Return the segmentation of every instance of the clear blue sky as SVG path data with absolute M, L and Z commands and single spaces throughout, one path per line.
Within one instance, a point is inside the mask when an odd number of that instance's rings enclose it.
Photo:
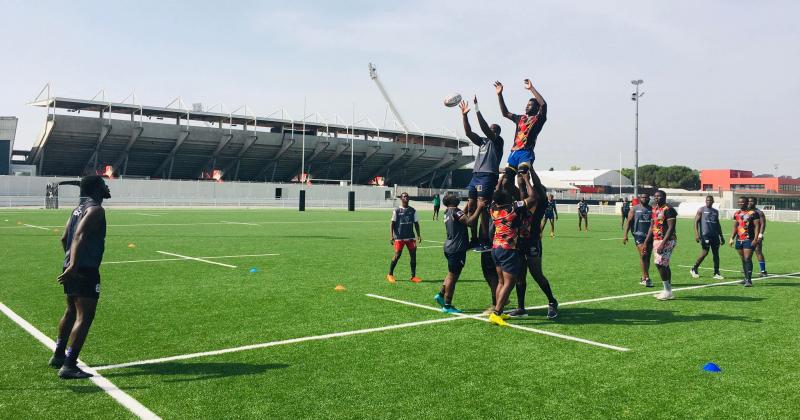
M 141 103 L 164 106 L 179 94 L 185 102 L 224 103 L 232 109 L 244 103 L 264 115 L 282 106 L 300 116 L 305 95 L 310 110 L 350 117 L 355 102 L 357 118 L 368 116 L 380 124 L 384 118 L 385 104 L 368 76 L 367 62 L 373 62 L 404 118 L 434 132 L 444 126 L 461 132 L 458 111 L 440 105 L 446 93 L 478 94 L 488 120 L 501 121 L 491 81 L 498 79 L 505 83 L 510 110 L 521 112 L 527 97 L 521 81 L 530 77 L 549 103 L 549 118 L 537 146 L 537 168 L 617 168 L 621 152 L 624 166 L 632 166 L 633 125 L 632 78 L 644 78 L 641 112 L 641 163 L 682 164 L 696 168 L 733 168 L 800 176 L 800 24 L 800 1 L 546 1 L 496 2 L 475 1 L 331 2 L 188 2 L 168 1 L 109 2 L 81 1 L 61 2 L 0 0 L 3 23 L 0 27 L 1 75 L 0 114 L 21 117 L 16 148 L 29 148 L 44 122 L 44 111 L 26 105 L 48 80 L 54 84 L 58 96 L 89 98 L 104 87 L 112 100 L 120 100 L 135 89 Z M 509 144 L 512 124 L 501 122 Z

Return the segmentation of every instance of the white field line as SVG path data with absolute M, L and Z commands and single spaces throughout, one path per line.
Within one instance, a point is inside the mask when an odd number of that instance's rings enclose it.
M 116 227 L 141 227 L 164 226 L 192 226 L 215 225 L 224 225 L 232 223 L 216 222 L 199 222 L 197 223 L 153 223 L 131 224 L 112 224 L 108 225 L 109 228 Z M 271 224 L 318 224 L 322 222 L 318 221 L 261 221 L 259 222 L 249 222 L 256 225 Z M 328 220 L 323 222 L 327 224 L 334 223 L 384 223 L 389 224 L 385 221 L 365 220 L 358 221 L 360 220 L 347 221 L 343 220 L 339 221 L 334 220 L 332 221 Z M 54 226 L 42 226 L 45 228 L 63 228 L 63 225 Z
M 219 355 L 229 353 L 251 350 L 310 341 L 324 340 L 333 338 L 365 334 L 432 324 L 448 322 L 460 319 L 461 318 L 438 318 L 436 319 L 398 324 L 379 327 L 304 337 L 262 343 L 224 349 L 153 359 L 116 364 L 112 365 L 98 366 L 93 369 L 98 370 L 103 370 L 123 368 L 142 365 L 157 364 L 172 361 L 189 359 Z
M 162 254 L 163 254 L 182 258 L 206 263 L 211 264 L 222 266 L 230 268 L 237 268 L 237 266 L 213 261 L 210 261 L 205 259 L 187 256 L 182 255 L 163 251 L 155 251 Z
M 133 213 L 136 215 L 152 217 L 160 217 L 164 215 L 162 214 L 157 214 L 139 213 Z
M 6 226 L 0 227 L 0 229 L 15 229 L 24 228 L 28 226 L 24 226 L 20 225 L 21 226 Z
M 258 224 L 254 223 L 236 222 L 225 221 L 221 221 L 221 223 L 227 224 L 238 225 L 258 226 L 261 226 Z
M 423 242 L 429 242 L 441 244 L 443 244 L 445 243 L 441 241 L 437 241 L 425 239 L 424 238 Z
M 151 262 L 174 261 L 190 261 L 190 259 L 184 258 L 163 258 L 161 259 L 130 260 L 128 261 L 117 261 L 103 262 L 103 264 L 121 264 L 136 263 Z M 271 256 L 279 256 L 280 254 L 269 253 L 271 254 L 258 254 L 238 255 L 220 256 L 198 257 L 196 258 L 207 259 L 215 259 L 238 258 L 254 257 Z
M 556 333 L 549 331 L 537 329 L 509 323 L 508 325 L 512 328 L 549 336 L 566 340 L 573 341 L 604 348 L 617 351 L 624 352 L 630 351 L 630 349 L 611 345 L 567 335 Z M 367 294 L 367 296 L 374 298 L 435 311 L 441 313 L 441 309 L 430 306 L 415 303 L 386 297 L 372 294 Z M 467 318 L 485 322 L 491 322 L 486 318 L 476 315 L 471 315 L 470 314 L 451 314 L 458 318 Z
M 622 299 L 633 297 L 646 296 L 650 295 L 654 296 L 661 291 L 659 290 L 653 290 L 655 291 L 641 292 L 621 295 L 587 299 L 559 303 L 559 307 L 570 305 Z M 700 285 L 675 288 L 672 289 L 673 292 L 685 291 L 725 285 L 737 284 L 742 280 L 734 280 L 730 281 L 720 282 Z M 771 275 L 766 277 L 754 278 L 753 282 L 773 278 L 792 278 L 793 276 L 800 275 L 800 271 L 796 273 Z M 542 309 L 547 308 L 547 305 L 541 305 L 539 306 L 529 307 L 525 309 L 527 310 Z
M 600 239 L 598 240 L 605 241 L 618 240 L 620 241 L 624 239 L 625 238 L 602 238 L 604 239 Z
M 720 268 L 719 270 L 721 271 L 732 272 L 740 273 L 744 272 L 742 270 L 738 270 L 724 269 Z M 678 267 L 691 268 L 694 266 L 684 265 L 677 265 Z M 713 268 L 707 267 L 699 267 L 700 269 L 705 270 L 713 270 Z
M 98 373 L 96 369 L 91 368 L 79 360 L 78 364 L 80 368 L 94 375 L 91 379 L 91 381 L 133 414 L 142 419 L 159 419 L 161 418 L 132 397 L 120 389 L 110 381 Z M 52 351 L 55 349 L 55 342 L 18 315 L 0 301 L 0 310 L 13 321 L 27 332 Z
M 418 246 L 417 249 L 437 248 L 442 248 L 442 245 L 435 245 L 431 246 Z
M 34 228 L 42 230 L 48 231 L 51 230 L 46 227 L 39 226 L 28 224 L 24 224 L 24 226 L 32 228 Z

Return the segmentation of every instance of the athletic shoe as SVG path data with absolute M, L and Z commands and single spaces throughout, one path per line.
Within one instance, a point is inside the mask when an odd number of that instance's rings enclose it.
M 445 306 L 445 302 L 443 297 L 441 294 L 437 293 L 434 297 L 435 302 L 441 306 L 442 307 L 444 307 Z
M 745 280 L 744 285 L 744 287 L 752 287 L 753 285 L 752 281 L 750 280 Z
M 411 277 L 410 281 L 414 283 L 418 283 L 422 282 L 422 279 L 418 277 L 414 276 L 412 277 Z
M 63 355 L 58 356 L 54 354 L 50 359 L 48 363 L 49 366 L 56 369 L 60 369 L 63 365 L 65 360 L 65 356 Z
M 555 235 L 552 231 L 550 234 L 551 239 L 552 238 L 556 237 L 555 236 Z
M 738 282 L 738 284 L 745 285 L 747 281 L 748 280 L 742 280 Z
M 713 276 L 713 279 L 720 280 L 724 280 L 724 278 L 721 274 L 717 273 Z
M 496 325 L 501 326 L 509 326 L 509 325 L 502 317 L 495 314 L 496 313 L 491 313 L 488 318 L 490 322 Z
M 396 282 L 395 276 L 391 274 L 388 274 L 386 278 L 387 281 L 391 284 L 395 284 Z
M 483 311 L 481 315 L 489 315 L 494 312 L 494 308 L 493 306 L 488 308 L 484 311 Z
M 58 372 L 58 376 L 63 379 L 83 379 L 92 377 L 93 375 L 89 373 L 83 371 L 76 366 L 71 366 L 63 365 Z
M 700 277 L 699 273 L 693 268 L 689 270 L 692 277 L 696 279 Z
M 760 273 L 760 277 L 764 277 L 768 276 L 768 273 L 765 271 L 761 271 Z
M 656 299 L 663 301 L 669 300 L 673 300 L 674 296 L 672 292 L 663 291 L 657 295 L 656 294 Z
M 652 283 L 651 279 L 647 278 L 648 279 L 642 279 L 640 282 L 640 284 L 646 287 L 653 287 L 653 283 Z
M 548 304 L 548 308 L 547 317 L 549 319 L 554 319 L 558 317 L 558 310 L 557 312 L 558 307 L 558 303 L 556 302 Z
M 443 313 L 452 314 L 459 314 L 463 312 L 463 311 L 452 306 L 448 307 L 443 307 L 442 310 Z
M 525 308 L 517 308 L 507 314 L 511 317 L 516 317 L 527 316 L 528 314 Z
M 499 316 L 501 319 L 506 320 L 510 319 L 512 317 L 507 313 L 501 313 Z

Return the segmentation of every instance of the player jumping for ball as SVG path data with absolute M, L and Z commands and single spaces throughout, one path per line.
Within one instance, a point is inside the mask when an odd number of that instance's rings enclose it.
M 674 208 L 666 203 L 666 194 L 663 190 L 659 190 L 654 194 L 655 206 L 653 206 L 651 218 L 652 222 L 646 241 L 652 240 L 655 253 L 654 261 L 661 277 L 664 289 L 663 292 L 655 296 L 659 300 L 670 300 L 674 299 L 672 291 L 671 278 L 670 259 L 677 242 L 675 231 L 676 227 L 677 212 Z
M 386 280 L 390 283 L 395 283 L 394 270 L 401 255 L 404 247 L 408 248 L 410 256 L 411 282 L 419 283 L 423 280 L 416 276 L 416 253 L 417 243 L 422 241 L 419 222 L 419 217 L 415 209 L 409 206 L 409 197 L 408 193 L 404 192 L 400 195 L 401 206 L 393 210 L 390 228 L 390 232 L 391 236 L 390 243 L 394 248 L 394 255 L 391 261 L 389 273 Z M 416 229 L 416 239 L 414 235 L 414 229 Z
M 460 105 L 464 130 L 468 138 L 479 147 L 478 153 L 475 158 L 472 178 L 468 187 L 469 200 L 466 211 L 468 215 L 476 210 L 476 200 L 481 199 L 490 200 L 498 181 L 499 167 L 502 157 L 504 140 L 500 135 L 501 129 L 498 124 L 488 125 L 481 113 L 478 106 L 477 97 L 474 97 L 474 104 L 478 121 L 482 131 L 486 137 L 481 137 L 472 131 L 468 118 L 469 106 L 466 101 L 462 101 Z M 491 249 L 488 233 L 489 227 L 489 216 L 488 211 L 484 210 L 479 222 L 479 228 L 471 227 L 472 237 L 469 245 L 476 250 L 482 251 Z
M 444 215 L 444 221 L 446 229 L 446 240 L 443 246 L 444 254 L 447 261 L 448 271 L 440 290 L 433 298 L 442 307 L 442 311 L 446 313 L 461 313 L 462 311 L 454 307 L 452 303 L 455 287 L 465 263 L 468 246 L 468 226 L 474 226 L 487 201 L 479 198 L 476 208 L 469 218 L 458 206 L 460 199 L 455 194 L 447 194 L 443 201 L 446 208 Z
M 103 200 L 110 197 L 110 191 L 101 176 L 89 175 L 80 180 L 81 203 L 72 213 L 66 225 L 61 241 L 65 256 L 62 273 L 58 278 L 58 282 L 62 284 L 66 300 L 66 310 L 59 323 L 58 335 L 54 352 L 49 362 L 50 367 L 59 368 L 58 376 L 64 379 L 81 379 L 94 376 L 82 370 L 77 366 L 79 354 L 85 341 L 94 318 L 100 291 L 100 274 L 99 270 L 103 257 L 106 232 L 106 223 L 105 214 L 102 204 Z
M 547 120 L 547 104 L 541 95 L 533 86 L 529 79 L 524 79 L 524 87 L 532 93 L 533 97 L 528 101 L 523 116 L 510 113 L 507 108 L 503 96 L 503 85 L 498 80 L 494 84 L 499 102 L 501 114 L 515 123 L 516 127 L 514 140 L 508 160 L 508 168 L 518 172 L 524 173 L 531 167 L 535 159 L 534 150 L 538 136 Z
M 761 231 L 761 222 L 759 213 L 749 208 L 749 204 L 747 198 L 743 197 L 738 199 L 739 210 L 734 214 L 734 221 L 730 241 L 730 245 L 735 247 L 741 258 L 745 279 L 740 283 L 747 287 L 752 287 L 752 273 L 753 269 L 752 256 L 755 248 L 760 241 L 758 235 Z
M 637 200 L 636 198 L 636 203 L 629 213 L 626 226 L 624 233 L 623 244 L 627 244 L 629 231 L 632 232 L 640 260 L 640 264 L 642 271 L 642 276 L 640 280 L 640 284 L 646 287 L 652 287 L 652 283 L 649 274 L 650 261 L 653 247 L 652 240 L 647 240 L 652 221 L 651 218 L 652 209 L 649 204 L 650 202 L 650 195 L 644 191 Z
M 724 279 L 719 270 L 719 248 L 725 241 L 721 226 L 719 220 L 719 214 L 718 210 L 713 208 L 714 200 L 714 196 L 708 195 L 705 200 L 706 205 L 698 209 L 694 221 L 695 238 L 697 242 L 701 244 L 701 252 L 694 265 L 690 271 L 690 275 L 694 278 L 699 278 L 698 268 L 704 260 L 710 249 L 713 255 L 714 279 L 720 280 Z
M 542 220 L 540 228 L 540 234 L 544 230 L 549 220 L 550 223 L 550 237 L 553 238 L 555 237 L 554 230 L 554 222 L 558 220 L 557 205 L 553 195 L 551 193 L 548 197 L 545 211 L 543 220 Z

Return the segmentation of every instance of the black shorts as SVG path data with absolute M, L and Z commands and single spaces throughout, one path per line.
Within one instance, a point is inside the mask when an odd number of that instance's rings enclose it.
M 708 250 L 712 248 L 718 248 L 720 245 L 719 237 L 711 238 L 707 238 L 701 237 L 700 243 L 703 250 Z
M 465 265 L 466 257 L 466 249 L 465 251 L 453 253 L 444 252 L 444 255 L 447 261 L 448 265 L 448 271 L 456 275 L 460 275 L 462 270 Z
M 436 205 L 433 208 L 434 212 L 439 212 L 440 210 L 440 206 Z
M 490 281 L 497 281 L 497 274 L 496 269 L 492 255 L 492 253 L 488 252 L 481 252 L 481 266 L 482 270 L 485 280 Z
M 533 258 L 542 256 L 542 242 L 540 238 L 533 240 L 527 240 L 522 249 L 523 255 L 526 258 Z
M 99 268 L 78 268 L 77 272 L 78 276 L 63 284 L 64 294 L 68 296 L 81 297 L 85 297 L 99 299 L 100 293 L 100 280 L 101 280 Z
M 634 235 L 633 235 L 636 246 L 644 244 L 646 238 L 646 234 L 642 235 L 638 235 L 634 233 Z M 652 246 L 652 239 L 649 245 L 651 248 Z
M 584 213 L 579 211 L 579 217 L 583 218 L 587 218 L 588 216 L 588 212 Z
M 546 219 L 544 220 L 554 220 L 555 218 L 555 216 L 553 212 L 545 212 L 544 218 Z
M 510 273 L 516 275 L 520 273 L 521 269 L 521 257 L 519 252 L 515 249 L 505 249 L 497 247 L 492 249 L 492 256 L 494 260 L 495 266 L 499 266 L 503 272 Z

